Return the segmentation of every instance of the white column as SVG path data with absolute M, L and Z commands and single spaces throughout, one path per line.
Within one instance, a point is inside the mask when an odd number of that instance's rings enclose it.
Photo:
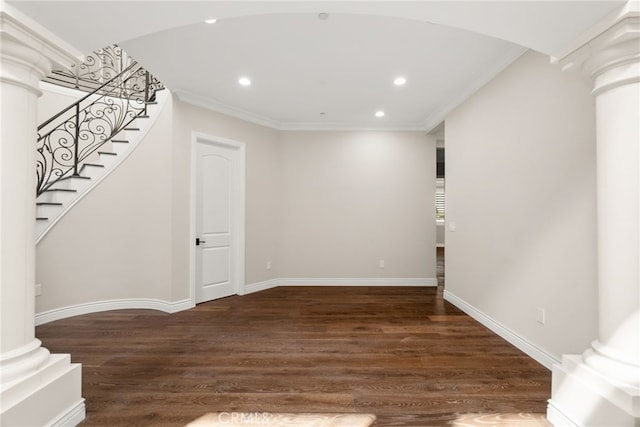
M 552 398 L 549 403 L 548 419 L 557 426 L 573 425 L 588 426 L 640 426 L 640 13 L 628 9 L 625 14 L 609 29 L 562 61 L 565 66 L 581 65 L 593 80 L 596 109 L 598 240 L 599 330 L 597 339 L 582 355 L 564 356 L 562 364 L 554 367 L 552 381 Z
M 8 5 L 0 3 L 0 245 L 0 425 L 12 426 L 63 425 L 75 425 L 84 418 L 84 403 L 81 397 L 81 365 L 70 363 L 70 355 L 51 355 L 35 337 L 34 312 L 35 260 L 35 179 L 36 115 L 39 81 L 56 65 L 68 66 L 76 60 L 75 56 L 52 42 L 54 37 L 10 9 Z

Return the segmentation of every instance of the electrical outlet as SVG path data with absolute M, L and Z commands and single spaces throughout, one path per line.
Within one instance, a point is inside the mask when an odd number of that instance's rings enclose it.
M 382 258 L 380 261 L 379 259 L 379 268 L 383 269 L 384 267 L 385 269 L 385 262 Z
M 40 296 L 42 293 L 42 285 L 40 284 L 36 284 L 35 287 L 35 296 Z
M 271 261 L 267 261 L 266 264 L 266 268 L 267 270 L 271 270 L 272 266 L 272 265 Z
M 542 325 L 544 325 L 546 320 L 546 316 L 545 309 L 543 308 L 537 308 L 537 322 Z

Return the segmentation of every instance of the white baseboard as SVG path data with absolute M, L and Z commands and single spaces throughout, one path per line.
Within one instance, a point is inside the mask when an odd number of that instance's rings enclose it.
M 106 311 L 128 309 L 146 309 L 157 310 L 169 313 L 173 313 L 185 310 L 194 307 L 193 303 L 190 299 L 186 299 L 174 302 L 168 302 L 163 300 L 153 299 L 120 299 L 80 304 L 47 311 L 36 314 L 35 319 L 36 326 L 48 323 L 57 320 L 79 315 Z
M 254 284 L 249 284 L 245 285 L 244 290 L 244 294 L 247 294 L 265 290 L 277 287 L 279 284 L 278 279 L 272 279 L 267 281 L 252 283 Z
M 444 299 L 451 303 L 470 316 L 501 337 L 522 351 L 542 365 L 551 370 L 554 364 L 561 362 L 553 356 L 534 344 L 503 325 L 445 289 L 444 294 Z
M 85 400 L 81 399 L 80 401 L 71 407 L 66 411 L 56 420 L 51 424 L 51 427 L 75 427 L 79 425 L 84 419 L 86 415 Z
M 280 286 L 416 286 L 437 287 L 437 279 L 433 278 L 278 278 L 246 285 L 245 288 L 245 294 L 273 288 Z
M 193 308 L 195 303 L 190 298 L 174 302 L 155 299 L 124 299 L 93 302 L 64 307 L 43 312 L 36 314 L 35 319 L 36 326 L 74 316 L 105 311 L 128 309 L 146 309 L 157 310 L 169 313 L 173 313 Z M 280 278 L 245 285 L 241 295 L 252 293 L 280 286 L 425 286 L 432 287 L 437 286 L 437 280 L 433 278 Z
M 84 400 L 81 396 L 82 389 L 81 364 L 71 363 L 71 358 L 69 354 L 49 354 L 48 359 L 34 370 L 26 373 L 13 381 L 2 385 L 0 392 L 0 425 L 7 426 L 38 426 L 75 427 L 85 418 L 85 405 Z
M 280 286 L 437 286 L 437 280 L 434 278 L 282 278 L 278 280 Z
M 550 399 L 548 402 L 546 418 L 549 423 L 556 427 L 579 427 L 579 425 L 577 424 L 556 407 L 553 401 Z

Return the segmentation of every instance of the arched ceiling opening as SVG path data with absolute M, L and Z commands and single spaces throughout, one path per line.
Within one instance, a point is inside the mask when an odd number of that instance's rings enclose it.
M 229 1 L 101 1 L 18 1 L 10 3 L 84 53 L 117 42 L 155 74 L 184 100 L 251 121 L 282 129 L 429 129 L 438 124 L 449 111 L 493 77 L 528 48 L 553 56 L 562 56 L 577 47 L 576 43 L 605 17 L 625 3 L 618 1 L 466 1 L 461 2 L 441 1 L 294 1 L 282 2 L 260 1 L 237 2 Z M 251 76 L 252 85 L 244 88 L 237 84 L 240 76 Z M 404 76 L 408 82 L 400 88 L 392 84 L 396 76 Z M 217 17 L 217 23 L 208 26 L 203 20 Z M 374 117 L 377 110 L 385 110 L 385 117 Z M 319 13 L 326 13 L 329 19 L 319 19 Z

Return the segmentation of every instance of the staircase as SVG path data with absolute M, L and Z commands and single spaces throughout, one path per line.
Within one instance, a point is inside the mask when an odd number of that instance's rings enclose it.
M 96 51 L 71 71 L 61 70 L 54 71 L 45 81 L 89 93 L 38 126 L 37 158 L 36 243 L 40 241 L 44 236 L 68 210 L 120 164 L 142 139 L 153 123 L 168 96 L 162 85 L 147 71 L 118 47 L 114 45 Z

